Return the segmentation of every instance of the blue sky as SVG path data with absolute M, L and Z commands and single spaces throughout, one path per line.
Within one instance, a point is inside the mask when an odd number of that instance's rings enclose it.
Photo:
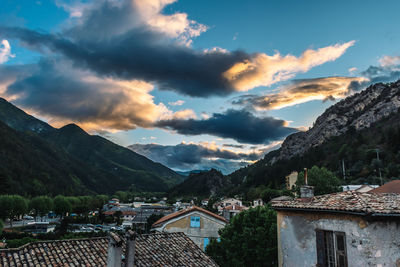
M 94 2 L 73 0 L 37 1 L 25 0 L 19 1 L 3 0 L 0 9 L 0 39 L 3 43 L 0 68 L 7 77 L 0 77 L 0 96 L 57 127 L 74 122 L 92 133 L 98 133 L 124 146 L 135 144 L 134 150 L 177 170 L 217 168 L 226 173 L 252 162 L 277 146 L 291 132 L 307 129 L 326 108 L 342 98 L 366 87 L 373 81 L 387 81 L 398 77 L 387 74 L 397 69 L 400 41 L 398 32 L 400 3 L 395 1 L 255 1 L 223 0 L 219 1 L 103 0 Z M 387 73 L 384 80 L 365 71 L 372 65 Z M 88 51 L 98 54 L 95 59 L 83 54 Z M 200 153 L 195 160 L 186 160 L 192 153 Z M 65 44 L 74 44 L 73 51 L 66 48 Z M 122 51 L 127 55 L 126 60 L 118 54 Z M 165 159 L 156 155 L 166 153 Z M 5 39 L 11 48 L 5 48 Z M 272 59 L 278 52 L 281 57 Z

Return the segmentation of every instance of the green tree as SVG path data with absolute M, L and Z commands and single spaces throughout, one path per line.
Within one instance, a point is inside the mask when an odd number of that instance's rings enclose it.
M 61 195 L 59 195 L 54 198 L 54 212 L 62 218 L 68 213 L 71 212 L 72 208 L 72 206 L 70 202 L 69 202 L 67 198 Z
M 44 196 L 40 196 L 32 198 L 29 205 L 31 210 L 33 211 L 35 216 L 35 220 L 38 215 L 41 217 L 45 216 L 47 213 L 53 209 L 53 201 L 50 197 Z
M 0 220 L 0 234 L 1 236 L 4 225 L 2 220 Z
M 13 227 L 12 223 L 14 218 L 17 217 L 24 215 L 28 211 L 28 207 L 27 200 L 24 198 L 18 195 L 4 195 L 0 196 L 0 208 L 1 206 L 0 216 L 3 220 L 4 219 L 8 218 L 10 220 L 10 224 L 11 228 Z
M 333 173 L 324 167 L 320 168 L 318 166 L 314 166 L 308 170 L 308 183 L 310 186 L 314 186 L 314 195 L 320 195 L 332 193 L 341 191 L 341 180 Z M 299 192 L 301 186 L 304 185 L 304 171 L 298 174 L 296 185 L 297 191 Z
M 206 249 L 206 253 L 210 256 L 221 266 L 277 266 L 277 242 L 276 211 L 267 206 L 248 209 L 240 213 L 231 219 L 230 223 L 219 231 L 220 237 L 220 241 L 213 239 Z
M 163 217 L 164 217 L 164 215 L 160 213 L 161 214 L 154 213 L 152 214 L 147 218 L 146 227 L 146 232 L 148 232 L 149 233 L 151 228 L 154 223 Z

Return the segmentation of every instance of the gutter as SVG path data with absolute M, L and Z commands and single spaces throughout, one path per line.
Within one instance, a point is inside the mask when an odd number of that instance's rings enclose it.
M 298 208 L 282 207 L 273 207 L 273 209 L 278 210 L 300 211 L 305 212 L 311 212 L 330 213 L 349 214 L 362 216 L 381 217 L 400 217 L 400 214 L 392 213 L 388 214 L 384 213 L 373 213 L 361 212 L 349 211 L 337 210 L 317 209 Z

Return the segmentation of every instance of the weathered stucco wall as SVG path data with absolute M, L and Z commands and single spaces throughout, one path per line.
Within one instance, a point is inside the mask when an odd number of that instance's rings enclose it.
M 216 219 L 212 217 L 199 212 L 192 212 L 176 219 L 172 220 L 168 222 L 160 228 L 154 229 L 161 232 L 182 232 L 186 234 L 190 238 L 202 249 L 204 248 L 204 238 L 219 238 L 218 230 L 224 227 L 225 223 Z M 200 228 L 194 228 L 190 227 L 190 216 L 200 216 Z
M 307 213 L 283 211 L 278 211 L 278 236 L 279 244 L 278 249 L 280 266 L 290 267 L 307 266 L 316 266 L 317 260 L 316 235 L 315 229 L 345 232 L 346 236 L 346 244 L 348 264 L 349 267 L 355 266 L 359 267 L 364 266 L 375 266 L 379 267 L 388 266 L 400 267 L 400 222 L 388 217 L 384 220 L 367 220 L 362 216 L 358 216 L 342 214 Z

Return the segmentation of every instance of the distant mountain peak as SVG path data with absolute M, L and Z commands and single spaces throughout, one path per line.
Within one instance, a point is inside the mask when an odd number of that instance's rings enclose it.
M 74 133 L 83 134 L 90 135 L 82 129 L 82 128 L 77 125 L 73 123 L 71 123 L 59 128 L 59 131 L 66 133 Z
M 342 100 L 330 107 L 321 115 L 316 120 L 312 128 L 305 132 L 299 132 L 288 136 L 283 143 L 281 147 L 280 155 L 272 160 L 273 162 L 278 159 L 288 159 L 294 156 L 303 154 L 309 149 L 320 145 L 331 138 L 346 133 L 349 129 L 361 130 L 370 127 L 370 125 L 390 115 L 399 111 L 400 107 L 400 79 L 396 82 L 387 84 L 379 83 L 370 86 L 364 90 L 357 93 Z
M 0 120 L 2 121 L 10 127 L 16 130 L 26 132 L 24 131 L 29 131 L 39 133 L 43 133 L 52 131 L 56 130 L 52 126 L 28 114 L 3 98 L 0 98 Z

